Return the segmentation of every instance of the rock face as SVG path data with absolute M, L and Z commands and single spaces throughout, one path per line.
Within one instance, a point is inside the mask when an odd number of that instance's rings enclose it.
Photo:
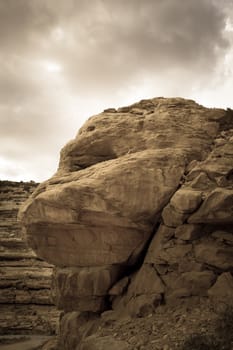
M 50 291 L 51 285 L 51 279 L 53 267 L 47 263 L 38 259 L 33 251 L 27 246 L 26 242 L 22 239 L 20 227 L 17 221 L 17 215 L 19 207 L 28 197 L 36 187 L 38 185 L 32 182 L 27 183 L 19 182 L 0 181 L 0 334 L 13 333 L 45 333 L 49 334 L 55 332 L 58 314 L 54 306 Z
M 69 312 L 76 312 L 78 321 L 81 312 L 93 314 L 111 308 L 121 313 L 125 312 L 133 316 L 143 316 L 154 311 L 159 304 L 176 302 L 182 298 L 199 297 L 222 298 L 232 290 L 233 248 L 233 116 L 232 110 L 208 109 L 192 101 L 179 98 L 157 98 L 149 100 L 143 100 L 133 105 L 116 110 L 110 109 L 88 120 L 75 138 L 62 149 L 58 171 L 51 179 L 41 184 L 21 211 L 20 218 L 29 243 L 38 256 L 58 266 L 54 279 L 54 291 L 57 305 L 68 313 L 61 323 L 61 348 L 71 349 L 70 345 L 65 345 L 62 333 L 66 328 Z M 230 290 L 224 294 L 220 292 L 221 285 Z

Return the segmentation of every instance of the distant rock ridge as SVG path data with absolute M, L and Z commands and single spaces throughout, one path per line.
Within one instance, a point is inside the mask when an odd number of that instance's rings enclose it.
M 53 284 L 56 303 L 65 313 L 61 321 L 59 346 L 63 349 L 74 349 L 74 342 L 78 349 L 88 349 L 78 335 L 72 344 L 66 341 L 74 324 L 92 319 L 105 310 L 113 309 L 115 313 L 143 316 L 154 311 L 159 304 L 177 303 L 184 298 L 203 297 L 231 303 L 233 287 L 233 111 L 204 107 L 191 100 L 179 98 L 156 98 L 144 100 L 127 107 L 107 110 L 89 119 L 79 131 L 78 135 L 62 149 L 58 171 L 52 178 L 41 184 L 21 210 L 20 216 L 24 231 L 30 245 L 38 256 L 57 266 Z
M 59 314 L 53 305 L 53 301 L 51 295 L 51 279 L 53 267 L 47 263 L 38 259 L 33 251 L 28 247 L 26 243 L 22 238 L 21 231 L 17 218 L 18 209 L 22 204 L 36 188 L 38 184 L 32 181 L 26 182 L 0 181 L 0 334 L 30 334 L 42 333 L 49 334 L 55 332 Z

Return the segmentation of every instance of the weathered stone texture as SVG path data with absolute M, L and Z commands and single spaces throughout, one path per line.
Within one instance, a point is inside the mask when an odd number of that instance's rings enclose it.
M 77 135 L 76 139 L 67 144 L 62 151 L 58 173 L 53 178 L 42 184 L 21 212 L 21 219 L 30 244 L 39 256 L 59 266 L 94 266 L 112 264 L 134 263 L 140 251 L 149 238 L 160 213 L 180 184 L 186 166 L 193 159 L 202 160 L 206 157 L 218 132 L 220 123 L 225 117 L 225 111 L 218 109 L 207 109 L 190 100 L 158 98 L 142 101 L 118 112 L 105 112 L 89 119 Z M 199 193 L 194 193 L 195 198 L 186 201 L 191 207 L 183 212 L 194 210 L 201 200 Z M 135 113 L 135 108 L 140 109 L 140 114 Z
M 109 290 L 118 279 L 119 279 L 120 273 L 119 267 L 115 266 L 105 266 L 103 267 L 70 268 L 56 269 L 54 276 L 54 283 L 53 287 L 56 291 L 55 296 L 55 301 L 58 308 L 63 309 L 67 311 L 71 311 L 75 310 L 80 311 L 90 311 L 97 312 L 106 310 L 106 296 Z
M 156 98 L 149 100 L 144 100 L 127 107 L 107 110 L 89 119 L 80 130 L 77 136 L 62 149 L 58 171 L 52 178 L 40 185 L 21 211 L 20 218 L 29 243 L 37 255 L 58 266 L 54 281 L 54 289 L 59 307 L 65 311 L 88 312 L 101 312 L 107 308 L 113 307 L 115 311 L 133 316 L 143 316 L 153 313 L 160 303 L 177 303 L 185 298 L 223 297 L 220 290 L 223 285 L 228 296 L 232 288 L 233 220 L 233 110 L 208 109 L 192 101 L 179 98 Z M 66 314 L 63 318 L 59 343 L 61 348 L 72 349 L 72 344 L 63 344 L 73 326 L 73 317 Z M 89 335 L 79 345 L 76 337 L 77 349 L 105 349 L 105 340 Z M 108 339 L 106 344 L 111 348 L 125 346 Z
M 64 178 L 65 183 L 54 184 L 55 179 L 45 185 L 47 190 L 37 195 L 24 209 L 25 213 L 23 221 L 28 235 L 28 240 L 38 255 L 59 266 L 96 266 L 100 265 L 134 263 L 140 251 L 149 238 L 156 218 L 179 184 L 183 171 L 182 161 L 178 155 L 163 151 L 150 150 L 124 156 L 118 159 L 98 164 L 71 174 Z M 77 255 L 77 245 L 79 250 Z

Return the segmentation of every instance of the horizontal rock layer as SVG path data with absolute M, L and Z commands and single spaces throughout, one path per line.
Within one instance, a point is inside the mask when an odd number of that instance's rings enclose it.
M 54 333 L 57 327 L 58 313 L 54 307 L 50 289 L 53 267 L 47 263 L 37 258 L 35 254 L 28 246 L 22 238 L 21 230 L 17 221 L 17 213 L 20 206 L 28 197 L 36 187 L 35 183 L 21 183 L 5 181 L 1 181 L 0 184 L 0 315 L 0 333 Z

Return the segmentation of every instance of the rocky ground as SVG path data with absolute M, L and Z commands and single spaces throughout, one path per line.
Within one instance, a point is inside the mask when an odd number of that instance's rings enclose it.
M 93 328 L 89 330 L 90 334 L 78 349 L 87 350 L 151 350 L 229 350 L 233 349 L 233 337 L 232 328 L 233 314 L 231 309 L 228 319 L 223 317 L 225 308 L 225 304 L 219 304 L 215 305 L 205 298 L 199 300 L 195 299 L 186 301 L 177 305 L 164 305 L 157 308 L 155 313 L 146 316 L 133 319 L 126 315 L 118 315 L 111 311 L 106 311 Z M 58 350 L 56 338 L 41 336 L 13 336 L 0 337 L 0 350 Z M 218 328 L 222 325 L 226 329 L 227 335 Z M 76 345 L 69 344 L 72 349 L 76 350 Z M 221 337 L 224 336 L 225 342 Z M 73 340 L 67 339 L 68 342 Z
M 224 303 L 213 304 L 208 298 L 191 298 L 181 301 L 176 305 L 162 305 L 158 307 L 154 313 L 149 313 L 145 316 L 141 317 L 133 318 L 126 314 L 118 314 L 112 311 L 107 311 L 102 314 L 100 319 L 93 322 L 86 331 L 85 340 L 81 341 L 82 335 L 80 335 L 81 344 L 77 344 L 75 337 L 66 338 L 65 348 L 77 350 L 162 350 L 233 350 L 233 308 L 227 308 Z M 43 350 L 53 350 L 62 349 L 57 344 L 55 338 L 40 348 Z
M 114 337 L 114 340 L 125 342 L 128 349 L 146 350 L 166 350 L 181 349 L 185 346 L 185 342 L 194 335 L 206 336 L 212 339 L 216 333 L 216 325 L 225 306 L 218 305 L 217 307 L 206 298 L 199 300 L 189 300 L 178 305 L 159 306 L 153 314 L 149 313 L 146 317 L 140 317 L 133 320 L 127 317 L 119 320 L 111 320 L 111 315 L 104 316 L 102 323 L 99 328 L 95 337 Z M 196 350 L 195 344 L 193 342 L 191 349 Z

